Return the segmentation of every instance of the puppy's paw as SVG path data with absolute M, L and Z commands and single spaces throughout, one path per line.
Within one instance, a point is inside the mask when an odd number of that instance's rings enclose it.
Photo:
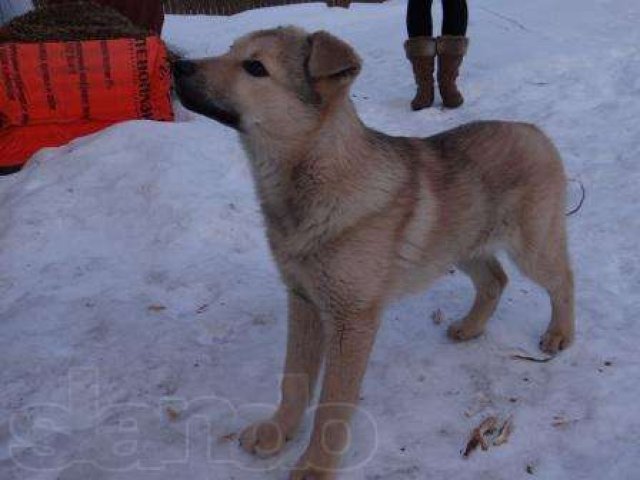
M 305 468 L 297 468 L 291 471 L 289 478 L 289 480 L 334 480 L 336 477 L 334 471 L 325 471 L 317 469 L 310 467 Z
M 553 355 L 569 347 L 573 341 L 573 332 L 566 332 L 560 329 L 548 329 L 542 337 L 539 345 L 541 350 L 546 353 Z
M 451 324 L 448 329 L 447 334 L 452 340 L 457 341 L 466 341 L 477 337 L 483 333 L 484 329 L 476 324 L 465 320 L 461 320 Z
M 326 454 L 310 445 L 306 452 L 300 458 L 297 463 L 295 468 L 291 470 L 289 480 L 334 480 L 337 475 L 337 469 L 339 461 L 339 457 Z
M 246 428 L 240 435 L 240 445 L 244 450 L 261 458 L 267 458 L 278 454 L 282 449 L 289 438 L 284 430 L 278 422 L 274 420 L 268 420 L 255 423 Z

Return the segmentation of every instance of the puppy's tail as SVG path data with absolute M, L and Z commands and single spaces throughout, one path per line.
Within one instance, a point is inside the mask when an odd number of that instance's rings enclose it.
M 583 183 L 579 179 L 570 178 L 567 183 L 577 184 L 580 190 L 580 197 L 576 205 L 569 210 L 566 214 L 566 216 L 571 216 L 575 214 L 580 211 L 582 207 L 586 197 L 586 190 Z

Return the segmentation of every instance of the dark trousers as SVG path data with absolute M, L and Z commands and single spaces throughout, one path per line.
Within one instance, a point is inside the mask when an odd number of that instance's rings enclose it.
M 424 36 L 433 37 L 433 24 L 431 10 L 433 0 L 408 0 L 406 20 L 408 37 Z M 443 9 L 442 35 L 466 36 L 468 18 L 468 10 L 466 0 L 441 0 Z

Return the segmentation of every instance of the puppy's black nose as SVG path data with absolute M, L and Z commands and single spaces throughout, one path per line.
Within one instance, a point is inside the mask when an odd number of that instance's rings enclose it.
M 194 62 L 187 60 L 181 60 L 174 62 L 173 67 L 174 76 L 177 78 L 180 77 L 187 77 L 192 75 L 196 72 L 197 68 L 196 64 Z

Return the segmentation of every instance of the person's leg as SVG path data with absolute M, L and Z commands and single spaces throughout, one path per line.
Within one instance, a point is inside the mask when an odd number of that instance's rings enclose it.
M 442 0 L 443 14 L 442 36 L 437 39 L 438 69 L 438 81 L 440 93 L 445 107 L 452 108 L 457 108 L 465 101 L 458 88 L 456 82 L 462 61 L 468 46 L 468 40 L 465 36 L 468 22 L 468 12 L 466 0 Z
M 405 43 L 405 53 L 411 63 L 417 88 L 416 94 L 411 103 L 412 110 L 418 110 L 431 106 L 433 102 L 434 92 L 433 76 L 436 51 L 436 43 L 432 36 L 433 26 L 431 12 L 432 0 L 408 0 L 406 20 L 408 39 Z
M 468 10 L 466 0 L 443 0 L 442 3 L 443 12 L 442 35 L 459 36 L 465 36 L 466 34 L 468 21 Z
M 433 25 L 431 12 L 432 0 L 408 0 L 406 19 L 407 32 L 409 38 L 418 37 L 433 37 Z

